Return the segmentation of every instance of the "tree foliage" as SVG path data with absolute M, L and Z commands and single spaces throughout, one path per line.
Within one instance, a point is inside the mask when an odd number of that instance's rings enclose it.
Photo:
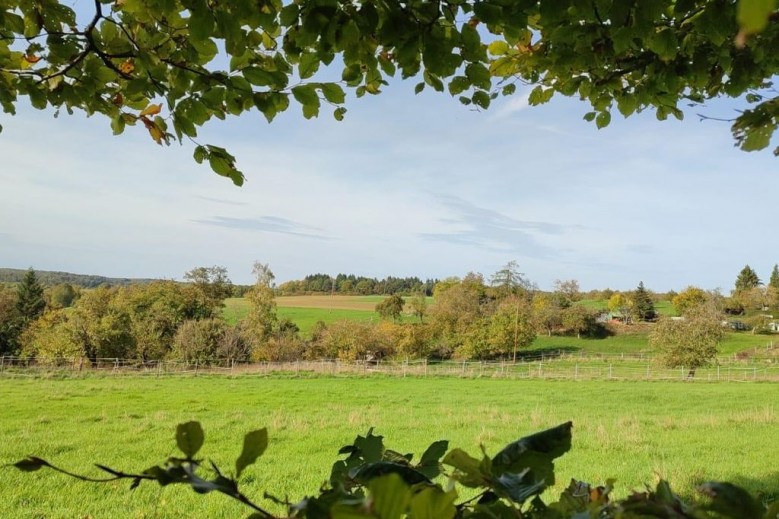
M 24 325 L 35 320 L 38 316 L 42 314 L 46 306 L 43 287 L 38 280 L 34 270 L 31 267 L 26 273 L 20 284 L 17 287 L 17 294 L 16 307 L 19 315 L 22 320 Z
M 680 315 L 685 315 L 688 310 L 702 305 L 707 302 L 709 298 L 707 293 L 703 290 L 697 287 L 689 286 L 672 298 L 672 303 L 676 311 Z
M 12 464 L 23 472 L 35 472 L 45 468 L 88 482 L 101 483 L 128 480 L 132 490 L 145 482 L 155 482 L 161 486 L 178 485 L 188 486 L 199 494 L 218 493 L 242 503 L 252 512 L 250 519 L 296 518 L 301 519 L 578 519 L 594 517 L 608 519 L 774 519 L 779 511 L 779 503 L 766 503 L 731 483 L 707 482 L 697 487 L 699 497 L 692 503 L 684 503 L 663 479 L 653 488 L 632 492 L 626 498 L 616 499 L 611 494 L 615 481 L 609 480 L 601 487 L 572 479 L 557 500 L 544 492 L 556 482 L 555 462 L 572 448 L 572 423 L 568 422 L 514 441 L 491 457 L 485 449 L 476 457 L 459 448 L 450 449 L 447 440 L 436 440 L 418 457 L 387 448 L 383 437 L 370 430 L 339 450 L 329 477 L 319 490 L 299 501 L 278 498 L 266 489 L 264 495 L 266 500 L 284 509 L 282 517 L 272 513 L 268 505 L 254 501 L 241 490 L 241 476 L 264 455 L 269 443 L 267 428 L 251 431 L 244 436 L 242 450 L 235 462 L 235 471 L 221 469 L 213 462 L 206 464 L 199 456 L 206 436 L 199 421 L 178 424 L 175 440 L 181 454 L 170 457 L 163 463 L 135 473 L 118 470 L 102 465 L 95 465 L 107 476 L 97 478 L 76 474 L 33 455 Z
M 779 290 L 779 264 L 775 264 L 772 270 L 769 280 L 768 286 L 769 286 L 776 290 Z
M 375 310 L 383 319 L 391 318 L 395 322 L 399 319 L 403 310 L 405 303 L 404 299 L 399 294 L 394 294 L 386 298 L 376 305 Z
M 682 367 L 690 370 L 690 376 L 694 375 L 696 369 L 711 361 L 716 357 L 718 344 L 724 338 L 724 331 L 721 313 L 709 303 L 689 308 L 682 319 L 676 319 L 664 318 L 654 327 L 649 336 L 649 343 L 651 347 L 657 350 L 660 362 L 667 367 Z
M 635 291 L 633 292 L 632 297 L 634 304 L 635 312 L 639 319 L 645 321 L 649 321 L 655 319 L 656 313 L 653 300 L 650 294 L 644 286 L 643 281 L 641 281 Z
M 758 288 L 762 283 L 756 272 L 747 264 L 740 272 L 737 277 L 735 284 L 735 288 L 736 292 Z
M 701 104 L 720 95 L 743 99 L 751 106 L 737 115 L 731 127 L 737 145 L 749 151 L 768 147 L 779 117 L 779 102 L 770 84 L 779 64 L 776 51 L 779 32 L 773 0 L 703 1 L 690 0 L 511 2 L 496 0 L 377 2 L 370 0 L 302 0 L 295 2 L 237 0 L 228 2 L 124 0 L 120 2 L 95 0 L 87 12 L 78 13 L 64 1 L 31 2 L 15 0 L 0 3 L 0 104 L 6 113 L 15 113 L 20 97 L 28 98 L 33 107 L 98 114 L 108 119 L 114 134 L 121 134 L 129 126 L 144 128 L 156 144 L 197 139 L 199 128 L 211 121 L 256 111 L 270 121 L 296 103 L 305 118 L 317 117 L 326 106 L 338 121 L 345 116 L 346 86 L 358 96 L 379 94 L 391 77 L 414 78 L 416 92 L 428 88 L 455 96 L 464 104 L 486 109 L 496 96 L 514 94 L 517 82 L 531 84 L 530 105 L 543 104 L 556 95 L 579 97 L 593 108 L 583 116 L 600 128 L 608 125 L 615 110 L 624 116 L 652 108 L 659 119 L 684 117 L 679 103 Z M 233 156 L 223 147 L 195 142 L 194 159 L 240 185 L 245 180 Z M 341 77 L 338 82 L 319 71 L 329 66 Z

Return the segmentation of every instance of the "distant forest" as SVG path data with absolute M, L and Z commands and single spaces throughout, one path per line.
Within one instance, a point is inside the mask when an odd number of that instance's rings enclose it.
M 423 293 L 430 296 L 438 279 L 427 279 L 423 281 L 417 277 L 406 277 L 402 278 L 390 276 L 383 279 L 371 278 L 349 274 L 338 274 L 335 278 L 327 274 L 311 274 L 300 280 L 287 281 L 277 287 L 278 295 L 328 294 L 332 293 L 348 295 L 383 295 Z M 52 271 L 35 270 L 38 281 L 45 286 L 65 284 L 83 288 L 95 288 L 101 285 L 126 286 L 136 284 L 145 284 L 159 280 L 148 278 L 117 278 L 94 275 Z M 20 283 L 28 270 L 22 269 L 0 268 L 0 283 L 13 284 Z M 233 297 L 243 297 L 251 285 L 235 285 L 231 284 Z
M 383 295 L 424 293 L 430 297 L 433 293 L 433 288 L 439 279 L 428 279 L 423 281 L 417 277 L 406 277 L 402 278 L 390 276 L 383 279 L 370 278 L 351 274 L 339 274 L 334 278 L 327 274 L 319 273 L 307 276 L 301 280 L 288 281 L 279 285 L 277 290 L 280 295 L 295 295 L 328 293 L 350 295 Z
M 36 270 L 35 273 L 39 282 L 46 286 L 52 286 L 66 283 L 75 286 L 86 288 L 94 288 L 104 284 L 115 286 L 124 286 L 134 284 L 143 284 L 155 281 L 154 279 L 140 278 L 114 278 L 102 276 L 77 274 L 65 272 Z M 0 283 L 17 283 L 21 282 L 27 272 L 27 269 L 22 269 L 0 268 Z

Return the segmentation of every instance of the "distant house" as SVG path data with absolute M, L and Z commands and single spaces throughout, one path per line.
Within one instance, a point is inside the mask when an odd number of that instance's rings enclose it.
M 776 333 L 779 332 L 779 322 L 775 321 L 774 321 L 767 323 L 767 328 L 772 332 Z
M 723 321 L 723 325 L 728 327 L 732 329 L 732 330 L 741 331 L 749 330 L 749 328 L 744 322 L 737 320 L 730 320 L 728 321 Z

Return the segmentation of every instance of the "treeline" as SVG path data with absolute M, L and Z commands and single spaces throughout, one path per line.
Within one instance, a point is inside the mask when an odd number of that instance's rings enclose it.
M 310 337 L 302 337 L 296 324 L 277 315 L 273 274 L 266 265 L 257 264 L 254 270 L 256 282 L 245 295 L 251 308 L 245 320 L 233 326 L 222 319 L 223 300 L 232 294 L 232 287 L 222 267 L 198 268 L 186 274 L 187 283 L 161 281 L 129 286 L 103 286 L 82 292 L 65 306 L 48 297 L 31 269 L 16 289 L 0 288 L 0 324 L 5 331 L 0 343 L 3 354 L 16 354 L 52 363 L 78 356 L 93 362 L 103 357 L 145 360 L 170 359 L 205 362 L 231 360 L 275 361 L 328 358 L 372 360 L 391 357 L 480 359 L 513 358 L 532 343 L 539 330 L 582 335 L 602 334 L 603 326 L 596 322 L 597 313 L 575 303 L 578 297 L 576 282 L 561 282 L 557 291 L 543 294 L 526 286 L 515 272 L 486 282 L 479 273 L 439 281 L 434 288 L 435 305 L 428 306 L 426 297 L 420 292 L 407 300 L 396 294 L 379 303 L 377 310 L 385 318 L 378 324 L 343 321 L 329 325 L 319 322 Z M 406 307 L 415 317 L 415 322 L 398 322 L 398 316 Z
M 417 277 L 409 277 L 401 278 L 390 276 L 383 279 L 370 278 L 351 274 L 339 274 L 334 278 L 327 274 L 316 274 L 308 275 L 301 280 L 295 280 L 284 282 L 277 287 L 278 295 L 336 294 L 345 295 L 391 295 L 395 294 L 408 295 L 419 293 L 431 296 L 438 279 L 428 279 L 424 281 Z
M 89 288 L 93 288 L 103 285 L 117 285 L 122 286 L 141 283 L 148 283 L 154 281 L 153 279 L 139 278 L 115 278 L 96 275 L 86 275 L 54 271 L 36 271 L 37 280 L 42 284 L 48 286 L 52 286 L 62 284 L 68 284 L 76 287 Z M 0 268 L 0 283 L 16 284 L 22 281 L 28 271 L 22 269 Z

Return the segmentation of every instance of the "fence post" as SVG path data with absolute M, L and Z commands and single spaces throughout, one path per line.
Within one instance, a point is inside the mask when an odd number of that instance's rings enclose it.
M 427 376 L 428 372 L 428 362 L 426 357 L 424 360 L 424 375 Z
M 613 374 L 613 366 L 610 362 L 609 367 L 609 379 L 611 379 Z
M 578 380 L 578 364 L 579 363 L 575 364 L 574 379 L 577 380 Z
M 465 359 L 462 364 L 461 374 L 462 375 L 460 376 L 464 378 L 465 374 L 465 366 L 466 364 Z
M 0 357 L 0 373 L 4 371 L 4 362 L 5 356 L 1 356 L 3 357 Z
M 753 369 L 753 380 L 756 380 L 757 370 L 757 369 L 755 366 Z
M 197 376 L 198 372 L 199 362 L 199 360 L 196 360 L 195 365 L 194 375 Z
M 720 367 L 721 366 L 717 365 L 717 379 L 719 382 L 720 378 Z

